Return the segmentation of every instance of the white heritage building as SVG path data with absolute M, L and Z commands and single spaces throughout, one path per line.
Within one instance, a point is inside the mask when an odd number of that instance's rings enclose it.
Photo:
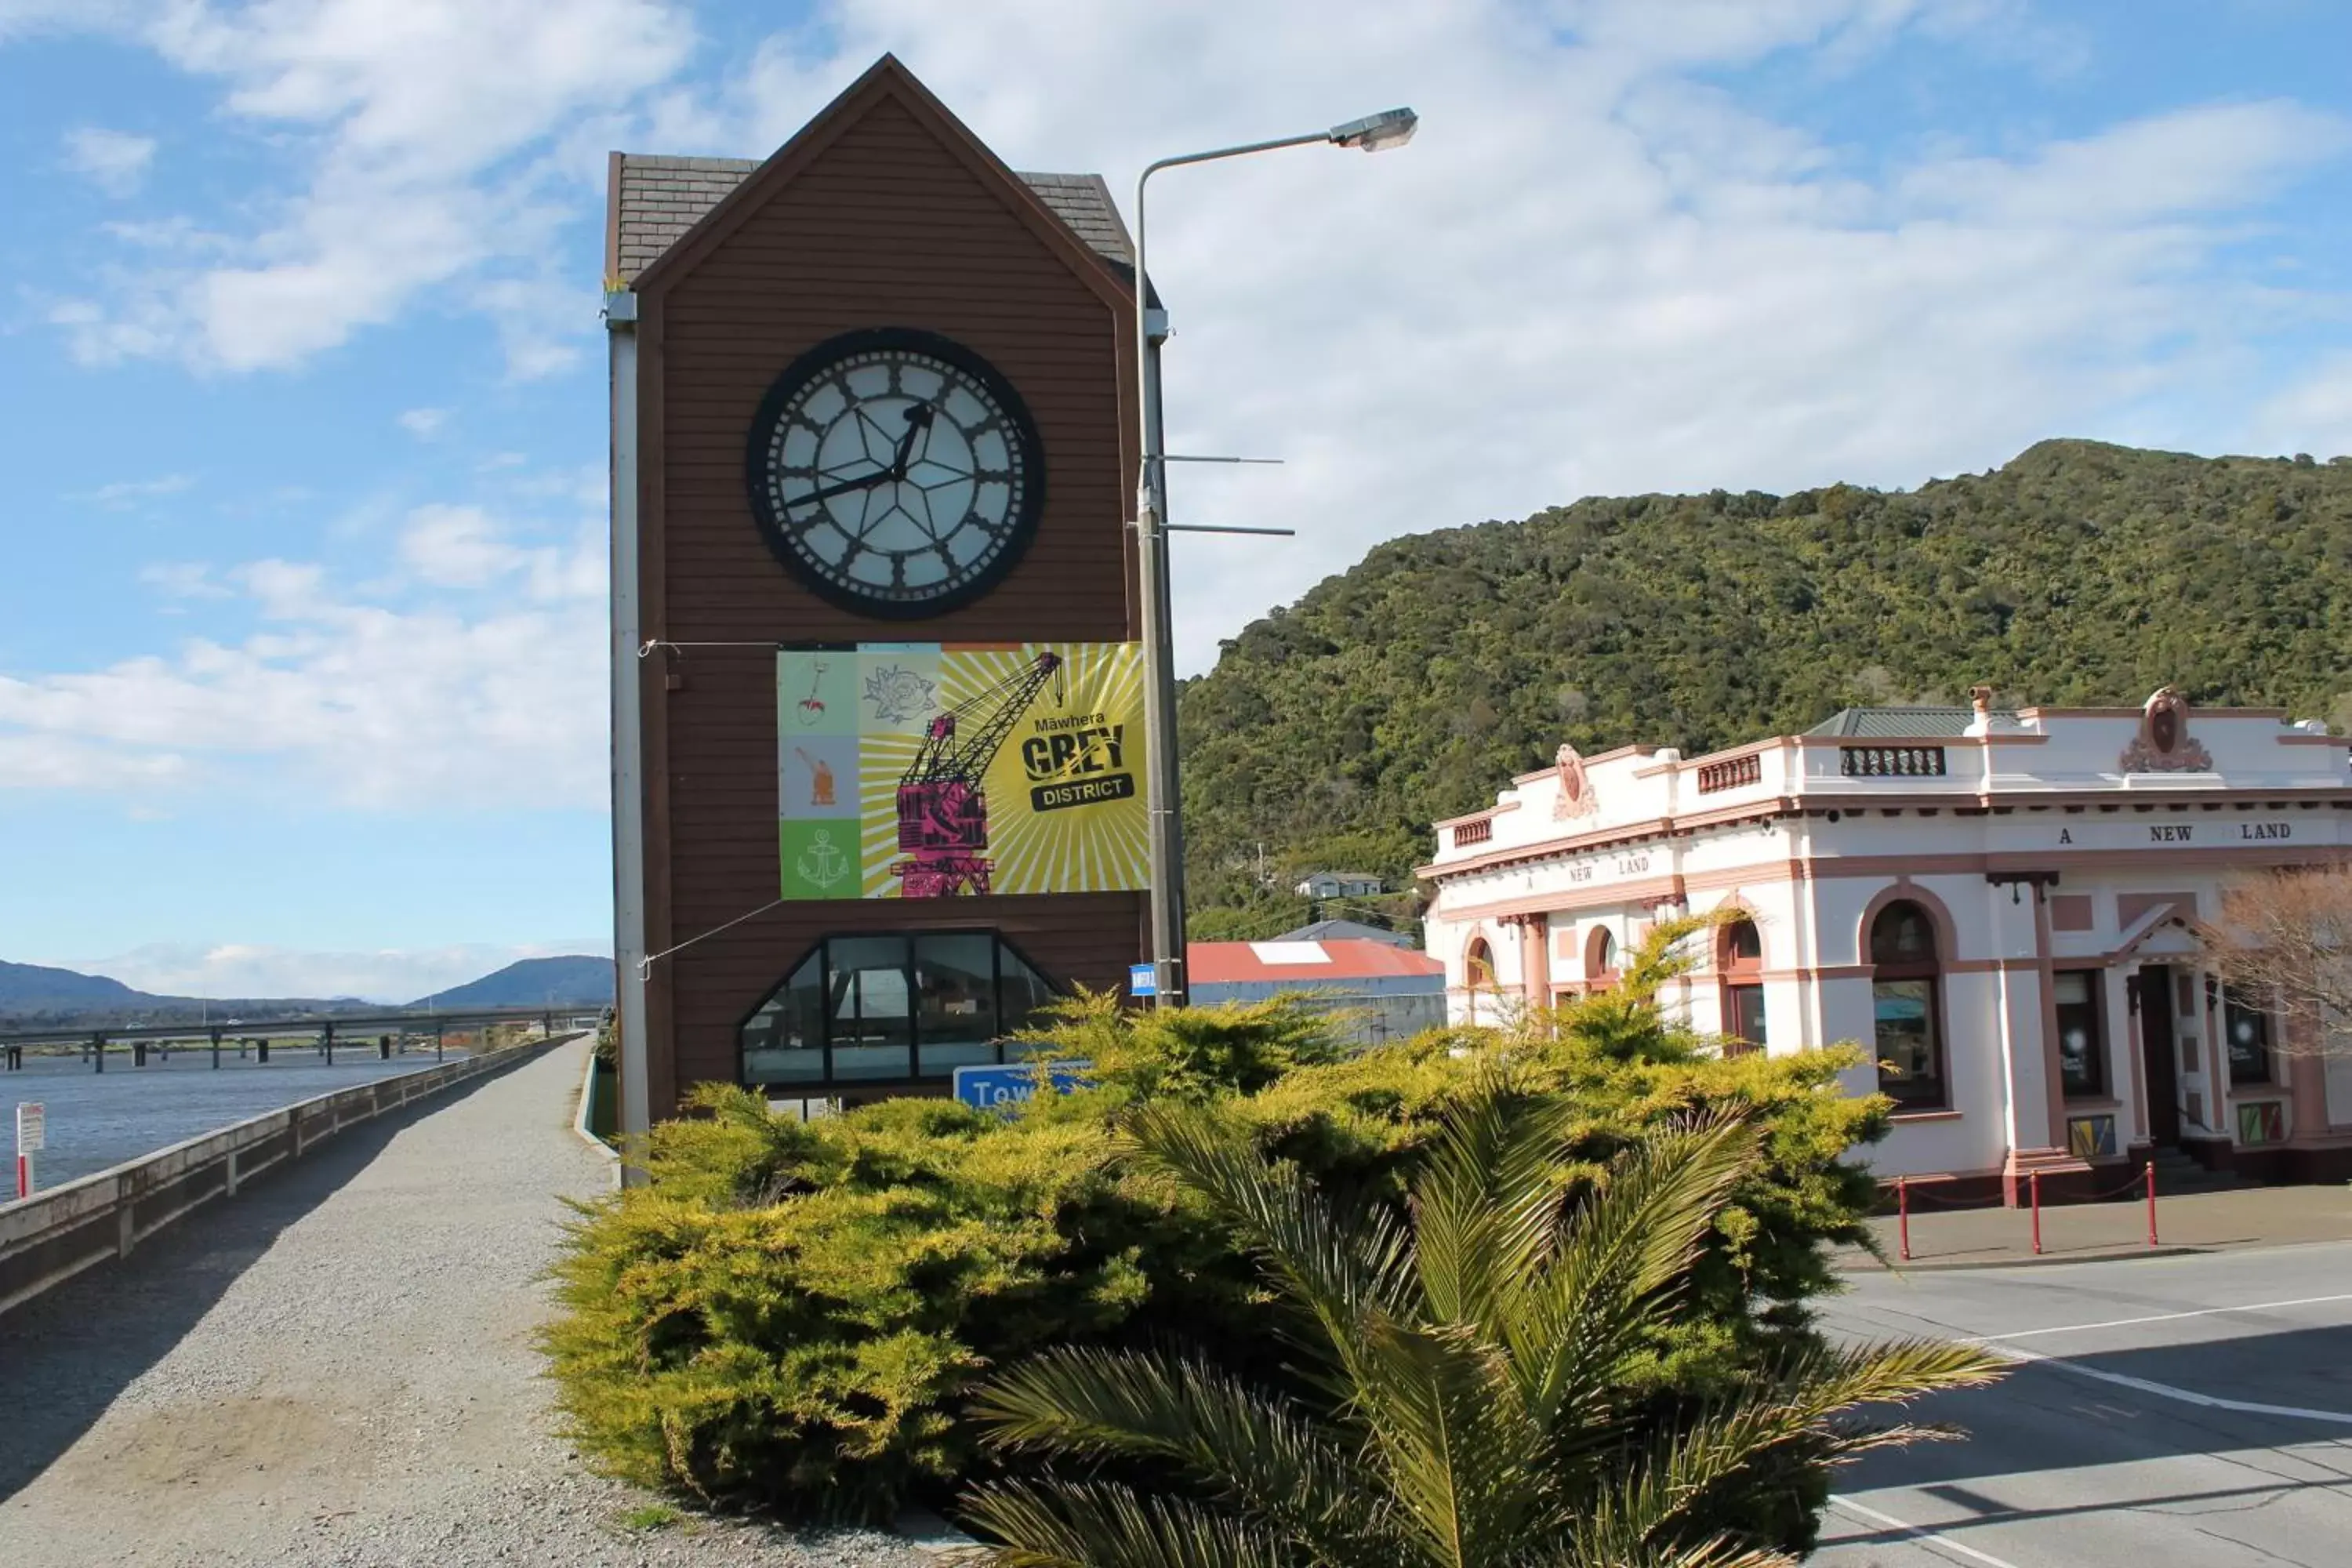
M 1715 929 L 1703 965 L 1666 999 L 1693 1025 L 1774 1052 L 1848 1040 L 1869 1046 L 1881 1065 L 1853 1073 L 1851 1088 L 1897 1100 L 1895 1130 L 1868 1155 L 1879 1175 L 1941 1176 L 2014 1202 L 2026 1173 L 2102 1192 L 2153 1148 L 2179 1147 L 2208 1164 L 2275 1180 L 2352 1175 L 2352 1063 L 2285 1054 L 2263 999 L 2229 992 L 2202 967 L 2189 931 L 2233 874 L 2347 858 L 2352 742 L 2266 710 L 2190 710 L 2168 688 L 2139 710 L 1993 710 L 1979 688 L 1974 709 L 1848 709 L 1811 731 L 1687 760 L 1675 751 L 1630 746 L 1586 760 L 1562 746 L 1555 767 L 1516 779 L 1489 810 L 1440 823 L 1425 943 L 1446 966 L 1449 1015 L 1457 1024 L 1612 984 L 1617 958 L 1660 915 L 1740 908 L 1748 917 Z

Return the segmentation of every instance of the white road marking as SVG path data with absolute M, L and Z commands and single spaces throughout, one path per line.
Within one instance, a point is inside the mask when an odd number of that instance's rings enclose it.
M 2273 1405 L 2207 1394 L 2165 1384 L 2084 1366 L 2065 1357 L 2047 1355 L 2026 1350 L 2004 1350 L 2003 1353 L 2019 1363 L 2045 1365 L 2083 1377 L 2194 1405 L 2248 1414 L 2281 1416 L 2352 1426 L 2352 1413 Z M 1979 1342 L 2001 1349 L 1997 1340 Z
M 1978 1336 L 1959 1342 L 1965 1343 L 2005 1342 L 2031 1337 L 2077 1332 L 2186 1320 L 2206 1316 L 2253 1312 L 2314 1305 L 2352 1301 L 2352 1293 L 2216 1308 L 2024 1331 L 2010 1333 Z
M 1830 1505 L 1863 1520 L 1928 1542 L 1933 1548 L 1956 1553 L 1987 1568 L 2017 1568 L 2013 1564 L 1944 1536 L 1933 1529 L 1912 1524 L 1843 1497 L 1833 1495 L 1829 1500 Z

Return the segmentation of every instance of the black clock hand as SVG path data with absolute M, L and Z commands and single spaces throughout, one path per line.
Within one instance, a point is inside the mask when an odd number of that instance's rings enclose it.
M 885 469 L 836 483 L 793 499 L 788 503 L 794 506 L 819 502 L 853 490 L 869 489 L 893 478 L 893 469 Z
M 926 404 L 918 405 L 907 411 L 908 429 L 898 443 L 889 474 L 893 480 L 902 480 L 906 477 L 912 450 L 919 437 L 929 429 L 936 412 L 934 405 Z

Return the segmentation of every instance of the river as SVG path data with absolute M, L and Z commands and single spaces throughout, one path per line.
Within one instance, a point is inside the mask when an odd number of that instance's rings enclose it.
M 0 1071 L 0 1156 L 9 1161 L 0 1183 L 0 1202 L 15 1197 L 14 1110 L 17 1102 L 40 1101 L 46 1110 L 47 1148 L 35 1161 L 36 1185 L 40 1191 L 304 1100 L 436 1065 L 430 1047 L 381 1061 L 373 1046 L 338 1047 L 337 1061 L 329 1066 L 308 1043 L 277 1041 L 268 1065 L 237 1058 L 233 1044 L 223 1051 L 221 1068 L 213 1070 L 209 1047 L 175 1048 L 166 1062 L 151 1049 L 147 1067 L 135 1068 L 120 1044 L 109 1052 L 106 1072 L 97 1074 L 82 1058 L 27 1055 L 22 1071 Z

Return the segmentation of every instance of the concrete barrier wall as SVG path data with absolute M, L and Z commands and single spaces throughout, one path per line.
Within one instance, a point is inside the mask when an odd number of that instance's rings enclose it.
M 341 1131 L 462 1083 L 518 1064 L 578 1036 L 562 1035 L 340 1090 L 248 1120 L 21 1200 L 0 1205 L 0 1313 L 100 1263 L 128 1256 L 138 1243 L 215 1196 L 231 1196 L 254 1177 L 304 1152 Z

